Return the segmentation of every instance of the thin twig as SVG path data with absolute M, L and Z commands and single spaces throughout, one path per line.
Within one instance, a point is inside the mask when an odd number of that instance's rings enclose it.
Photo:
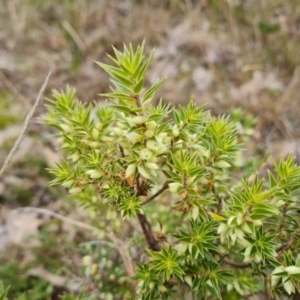
M 139 214 L 137 214 L 138 220 L 142 229 L 144 235 L 147 241 L 148 245 L 150 249 L 156 251 L 160 251 L 160 246 L 158 241 L 156 240 L 155 239 L 151 229 L 151 226 L 148 221 L 145 215 Z
M 51 71 L 50 71 L 47 76 L 40 90 L 35 102 L 33 106 L 27 115 L 23 126 L 19 136 L 15 142 L 14 146 L 13 147 L 9 153 L 0 171 L 0 178 L 5 170 L 9 164 L 12 158 L 19 146 L 23 138 L 31 120 L 36 109 L 42 97 L 42 95 L 47 85 L 49 77 L 50 77 L 51 73 Z
M 20 211 L 23 212 L 35 212 L 54 217 L 66 223 L 77 226 L 77 227 L 89 230 L 95 232 L 102 232 L 101 230 L 95 227 L 85 223 L 68 218 L 56 213 L 46 209 L 37 208 L 33 207 L 26 207 L 24 208 L 19 208 L 12 211 L 12 212 L 16 212 Z M 95 242 L 102 243 L 106 243 L 110 245 L 108 246 L 112 246 L 116 247 L 122 258 L 128 274 L 130 277 L 134 275 L 134 269 L 133 264 L 130 257 L 126 251 L 123 248 L 120 241 L 111 231 L 110 236 L 114 243 L 114 244 L 104 241 L 93 241 L 94 244 Z M 87 243 L 82 243 L 85 244 Z
M 126 157 L 125 156 L 124 150 L 122 146 L 120 145 L 122 144 L 119 144 L 119 148 L 121 155 L 122 158 Z
M 281 215 L 280 223 L 278 229 L 278 234 L 279 232 L 278 236 L 280 236 L 283 229 L 286 216 L 288 205 L 288 203 L 286 203 L 283 208 L 282 217 Z
M 297 239 L 295 236 L 292 238 L 286 243 L 278 247 L 276 250 L 277 253 L 280 254 L 291 246 Z
M 69 224 L 74 225 L 80 228 L 89 230 L 95 232 L 101 232 L 102 235 L 102 231 L 98 228 L 82 222 L 71 219 L 67 217 L 65 217 L 59 214 L 46 209 L 39 208 L 33 207 L 24 207 L 22 208 L 18 208 L 12 211 L 13 212 L 27 212 L 25 213 L 33 212 L 40 213 L 48 216 L 53 217 L 62 221 Z
M 224 261 L 227 264 L 236 268 L 240 268 L 244 269 L 246 268 L 251 267 L 251 264 L 247 263 L 237 263 L 229 260 L 225 258 Z
M 297 239 L 297 237 L 295 236 L 292 238 L 286 243 L 280 246 L 275 250 L 279 255 L 284 251 L 290 247 Z M 229 260 L 225 258 L 224 261 L 227 264 L 236 268 L 239 268 L 244 269 L 252 266 L 251 265 L 250 263 L 237 263 Z
M 92 245 L 104 245 L 109 247 L 114 248 L 116 247 L 114 243 L 104 240 L 91 240 L 93 241 L 84 242 L 79 244 L 79 246 Z
M 110 236 L 114 243 L 122 259 L 126 270 L 129 277 L 131 277 L 135 275 L 134 266 L 132 260 L 128 252 L 128 250 L 125 250 L 121 240 L 118 239 L 114 234 L 112 228 L 111 228 L 110 232 Z
M 165 182 L 161 189 L 159 190 L 153 195 L 142 203 L 141 202 L 141 206 L 142 206 L 150 202 L 155 199 L 158 195 L 162 194 L 165 190 L 167 190 L 169 186 L 169 182 L 167 182 L 169 181 Z
M 217 193 L 214 185 L 212 185 L 211 189 L 217 200 L 217 214 L 221 214 L 222 212 L 222 199 L 223 201 L 222 197 L 220 197 Z
M 81 288 L 81 284 L 77 281 L 73 279 L 73 280 L 50 272 L 42 267 L 39 266 L 34 268 L 29 269 L 26 273 L 26 275 L 33 276 L 41 278 L 50 283 L 54 286 L 56 287 L 65 288 L 69 291 L 74 292 L 79 292 Z

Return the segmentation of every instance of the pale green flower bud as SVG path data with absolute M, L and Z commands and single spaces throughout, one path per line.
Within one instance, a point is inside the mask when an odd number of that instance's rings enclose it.
M 142 141 L 143 138 L 142 135 L 139 134 L 135 132 L 131 132 L 126 135 L 126 136 L 129 141 L 133 144 L 137 143 Z
M 261 220 L 255 220 L 254 219 L 253 224 L 256 228 L 258 226 L 262 226 L 263 224 Z
M 70 158 L 70 160 L 71 158 L 73 162 L 75 162 L 79 160 L 80 159 L 80 155 L 77 153 L 75 153 L 71 155 Z
M 104 173 L 102 171 L 96 170 L 90 170 L 86 172 L 89 176 L 90 174 L 90 178 L 95 179 L 102 177 L 103 177 Z
M 155 287 L 156 283 L 154 282 L 150 282 L 149 287 L 150 291 L 151 290 Z
M 284 200 L 280 200 L 278 201 L 274 204 L 276 207 L 280 207 L 284 205 L 285 205 L 286 202 Z
M 209 149 L 207 149 L 207 150 L 203 152 L 203 156 L 207 158 L 209 158 L 211 154 Z
M 100 143 L 95 141 L 94 142 L 90 142 L 89 145 L 91 148 L 99 148 L 100 147 Z
M 122 130 L 122 129 L 116 127 L 116 128 L 113 129 L 114 132 L 116 136 L 122 136 L 123 131 Z
M 101 139 L 102 142 L 112 143 L 113 142 L 115 138 L 111 136 L 102 136 Z
M 144 132 L 144 136 L 148 139 L 153 137 L 154 136 L 154 132 L 151 130 L 147 130 Z
M 227 162 L 222 160 L 219 161 L 214 164 L 215 167 L 224 168 L 228 168 L 232 166 Z
M 160 285 L 158 289 L 160 293 L 164 293 L 167 292 L 167 288 L 165 286 L 161 285 Z
M 114 281 L 116 279 L 116 275 L 114 274 L 110 274 L 109 277 L 108 277 L 110 281 Z
M 73 188 L 69 190 L 70 195 L 71 194 L 75 194 L 80 193 L 83 189 L 83 187 L 73 187 Z
M 92 135 L 94 140 L 97 140 L 99 136 L 99 131 L 95 128 L 93 128 L 92 131 Z
M 281 278 L 281 276 L 277 276 L 276 274 L 284 272 L 284 268 L 281 266 L 277 267 L 276 267 L 272 273 L 271 282 L 272 280 L 272 286 L 276 286 L 279 281 Z
M 143 148 L 142 150 L 141 148 L 140 154 L 140 158 L 144 160 L 148 160 L 153 156 L 153 152 L 147 148 Z
M 202 178 L 198 181 L 203 185 L 207 185 L 209 181 L 207 180 L 209 179 L 207 179 L 203 177 L 204 178 Z
M 240 245 L 245 248 L 251 246 L 251 243 L 247 241 L 247 240 L 243 238 L 239 238 L 238 242 L 239 244 Z
M 73 185 L 75 181 L 74 180 L 70 180 L 65 182 L 62 184 L 62 186 L 67 187 L 69 187 Z
M 174 247 L 178 252 L 178 254 L 182 254 L 185 253 L 188 247 L 188 244 L 186 243 L 179 243 Z
M 93 263 L 95 264 L 92 264 L 91 269 L 91 274 L 94 275 L 97 273 L 98 269 L 98 268 L 97 264 Z
M 87 267 L 91 265 L 92 259 L 90 255 L 87 255 L 82 258 L 82 262 L 83 266 L 86 266 Z
M 236 241 L 237 237 L 236 233 L 234 233 L 230 235 L 231 241 L 232 239 L 233 245 Z
M 194 183 L 194 181 L 196 178 L 196 176 L 192 177 L 187 179 L 187 185 L 190 186 Z
M 255 253 L 255 258 L 256 262 L 260 262 L 262 259 L 262 257 L 257 253 Z
M 287 293 L 290 295 L 293 293 L 295 293 L 295 287 L 290 279 L 289 281 L 288 278 L 287 277 L 283 277 L 283 283 L 284 281 L 283 285 Z M 287 279 L 288 281 L 286 281 Z
M 141 106 L 143 109 L 144 110 L 146 110 L 148 108 L 152 101 L 152 98 L 151 98 L 149 99 L 148 99 L 144 102 L 143 102 Z
M 146 171 L 144 167 L 142 166 L 138 166 L 138 171 L 140 175 L 141 175 L 145 178 L 149 179 L 150 176 L 149 175 Z
M 228 225 L 231 226 L 234 220 L 235 221 L 236 220 L 236 216 L 232 216 L 230 217 L 229 217 L 228 221 Z
M 126 170 L 126 174 L 125 177 L 127 178 L 131 176 L 135 173 L 136 169 L 136 165 L 135 164 L 132 164 L 128 165 L 128 166 Z
M 151 176 L 156 177 L 157 177 L 157 174 L 154 169 L 149 169 L 149 172 Z
M 177 129 L 173 129 L 172 132 L 172 133 L 174 137 L 178 137 L 180 133 L 181 132 Z
M 244 237 L 244 233 L 241 229 L 237 228 L 235 228 L 235 233 L 238 239 L 242 239 Z
M 197 144 L 195 144 L 191 147 L 193 148 L 191 149 L 198 150 L 199 153 L 201 153 L 201 151 L 203 148 L 203 147 Z
M 244 222 L 241 227 L 244 232 L 251 234 L 252 232 L 248 224 L 246 223 L 248 222 Z
M 171 192 L 172 193 L 176 194 L 179 187 L 182 187 L 182 184 L 181 183 L 173 182 L 175 183 L 170 183 L 169 185 L 169 189 Z
M 173 137 L 168 136 L 164 138 L 163 141 L 164 143 L 169 144 L 171 142 L 172 138 Z
M 146 166 L 150 169 L 156 170 L 159 169 L 158 165 L 156 163 L 148 162 L 147 161 Z
M 155 163 L 159 160 L 158 159 L 154 154 L 148 161 L 148 162 Z
M 294 275 L 295 274 L 300 274 L 300 268 L 295 266 L 289 266 L 284 269 L 284 270 L 290 274 Z
M 103 124 L 99 123 L 96 125 L 97 130 L 100 131 L 103 129 Z
M 238 213 L 237 216 L 237 225 L 240 225 L 244 222 L 243 215 L 242 213 Z
M 221 223 L 218 228 L 217 232 L 218 234 L 222 234 L 226 232 L 228 229 L 228 225 L 224 223 Z
M 68 125 L 64 124 L 60 124 L 61 129 L 66 133 L 68 133 L 72 132 L 72 128 Z
M 157 139 L 158 137 L 161 142 L 163 141 L 163 139 L 167 137 L 167 133 L 163 132 L 162 132 L 158 135 Z
M 198 220 L 199 214 L 199 208 L 196 206 L 195 205 L 192 209 L 191 214 L 192 219 L 196 220 L 197 218 Z
M 127 128 L 125 124 L 120 122 L 118 122 L 117 125 L 118 128 L 122 129 L 126 129 Z
M 146 122 L 146 118 L 142 116 L 134 116 L 136 117 L 127 118 L 127 121 L 130 123 L 128 124 L 140 125 L 145 123 Z
M 184 280 L 191 288 L 192 286 L 193 285 L 191 276 L 186 276 L 185 275 Z
M 244 261 L 245 261 L 250 258 L 250 254 L 252 249 L 252 245 L 248 247 L 247 247 L 244 253 L 245 258 Z
M 146 126 L 147 130 L 153 130 L 157 127 L 157 123 L 154 121 L 151 121 L 147 122 Z

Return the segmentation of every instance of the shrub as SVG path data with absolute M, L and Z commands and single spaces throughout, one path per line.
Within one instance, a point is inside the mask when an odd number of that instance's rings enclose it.
M 266 181 L 257 172 L 239 181 L 234 163 L 241 150 L 236 124 L 227 117 L 214 117 L 202 107 L 198 107 L 192 99 L 186 107 L 172 108 L 161 100 L 155 106 L 154 97 L 155 91 L 162 85 L 165 79 L 157 80 L 149 89 L 145 88 L 145 75 L 153 56 L 153 50 L 148 58 L 144 57 L 144 43 L 135 49 L 130 45 L 121 52 L 114 48 L 115 57 L 109 56 L 114 66 L 101 63 L 96 63 L 111 76 L 111 93 L 103 94 L 110 102 L 105 105 L 94 104 L 86 105 L 76 99 L 75 90 L 68 87 L 64 92 L 53 91 L 53 98 L 49 100 L 48 113 L 42 119 L 58 130 L 58 139 L 67 158 L 50 171 L 56 178 L 51 182 L 68 188 L 70 193 L 77 195 L 83 205 L 94 209 L 98 216 L 114 211 L 124 225 L 127 218 L 135 228 L 137 219 L 147 243 L 147 257 L 143 260 L 136 256 L 135 274 L 131 279 L 137 282 L 134 299 L 184 299 L 190 293 L 194 299 L 243 299 L 247 296 L 261 291 L 276 299 L 299 292 L 300 269 L 299 242 L 299 216 L 300 170 L 291 154 L 286 160 L 282 159 L 267 174 Z M 132 238 L 137 232 L 127 230 L 126 234 Z M 153 227 L 159 223 L 161 229 L 154 232 Z M 106 210 L 99 209 L 99 204 L 105 205 Z

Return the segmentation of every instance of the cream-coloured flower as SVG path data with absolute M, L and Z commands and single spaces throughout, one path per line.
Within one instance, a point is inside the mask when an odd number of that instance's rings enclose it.
M 153 152 L 147 148 L 144 148 L 140 150 L 140 158 L 143 160 L 148 160 L 153 156 Z

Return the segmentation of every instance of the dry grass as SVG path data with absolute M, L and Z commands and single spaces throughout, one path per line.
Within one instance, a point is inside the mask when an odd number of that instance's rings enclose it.
M 0 2 L 0 126 L 0 164 L 1 166 L 19 130 L 26 113 L 32 106 L 38 90 L 49 70 L 53 69 L 45 94 L 49 97 L 51 88 L 60 89 L 69 84 L 76 87 L 79 98 L 85 101 L 100 100 L 98 94 L 107 90 L 108 78 L 95 64 L 94 60 L 106 61 L 106 53 L 112 53 L 111 46 L 122 47 L 123 42 L 137 44 L 146 38 L 148 51 L 156 46 L 156 53 L 149 75 L 149 83 L 159 77 L 168 76 L 168 81 L 159 93 L 174 104 L 186 102 L 192 94 L 199 104 L 205 103 L 215 113 L 227 113 L 233 107 L 241 107 L 259 119 L 254 140 L 260 148 L 268 147 L 276 154 L 299 148 L 300 126 L 300 2 L 296 0 L 211 1 L 207 0 L 152 0 L 148 1 L 130 0 L 119 1 L 81 0 L 5 0 Z M 13 161 L 13 167 L 0 182 L 0 203 L 15 207 L 26 204 L 60 210 L 72 210 L 59 202 L 53 205 L 53 199 L 61 197 L 62 191 L 53 191 L 47 187 L 48 177 L 43 170 L 58 156 L 53 149 L 57 146 L 49 136 L 49 130 L 33 121 Z M 40 105 L 35 115 L 40 115 L 44 107 Z

